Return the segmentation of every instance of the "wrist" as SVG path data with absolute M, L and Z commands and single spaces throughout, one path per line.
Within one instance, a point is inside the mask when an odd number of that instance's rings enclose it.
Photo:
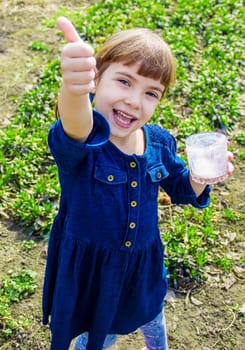
M 189 177 L 191 186 L 192 186 L 193 190 L 198 198 L 202 193 L 208 184 L 209 183 L 205 181 L 207 180 L 203 180 L 203 183 L 199 183 L 194 180 L 193 179 L 190 173 Z

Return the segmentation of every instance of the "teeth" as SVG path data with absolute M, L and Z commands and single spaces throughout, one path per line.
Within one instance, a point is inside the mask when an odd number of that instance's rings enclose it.
M 118 114 L 125 118 L 130 118 L 128 114 L 127 116 L 127 114 L 123 112 L 118 110 L 117 113 Z
M 125 117 L 121 115 L 122 116 L 118 115 L 118 117 L 117 117 L 120 122 L 126 125 L 129 125 L 131 121 L 131 119 L 125 118 Z
M 118 121 L 122 124 L 126 125 L 124 126 L 129 126 L 131 123 L 135 118 L 133 116 L 126 113 L 120 110 L 116 110 L 115 108 L 114 112 Z

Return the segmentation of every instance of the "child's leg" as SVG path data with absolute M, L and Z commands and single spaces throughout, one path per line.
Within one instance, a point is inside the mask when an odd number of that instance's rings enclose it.
M 88 341 L 88 333 L 86 332 L 87 333 L 83 333 L 77 337 L 75 345 L 74 350 L 86 350 L 86 346 Z M 105 350 L 112 346 L 116 341 L 117 337 L 117 335 L 112 334 L 108 334 L 105 339 L 104 345 L 102 350 Z
M 164 314 L 162 311 L 155 319 L 144 325 L 140 328 L 144 336 L 145 341 L 147 348 L 145 349 L 150 350 L 166 350 L 168 349 L 167 340 L 166 327 Z
M 115 343 L 117 339 L 117 335 L 113 334 L 108 334 L 105 339 L 103 347 L 103 350 L 105 350 L 109 348 Z
M 79 335 L 76 339 L 75 346 L 74 345 L 74 350 L 86 350 L 86 346 L 88 339 L 88 333 L 86 332 L 87 333 L 83 333 Z

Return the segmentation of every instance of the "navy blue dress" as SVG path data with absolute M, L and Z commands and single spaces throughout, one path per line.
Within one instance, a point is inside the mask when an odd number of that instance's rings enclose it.
M 201 209 L 209 204 L 209 189 L 208 185 L 202 194 L 197 200 L 189 181 L 189 173 L 184 163 L 176 154 L 176 141 L 167 131 L 156 125 L 145 125 L 143 129 L 146 141 L 146 150 L 142 156 L 125 154 L 109 141 L 110 132 L 108 123 L 102 115 L 94 110 L 94 127 L 86 142 L 82 144 L 70 138 L 65 134 L 60 119 L 52 126 L 49 135 L 49 146 L 58 167 L 61 190 L 60 208 L 53 224 L 50 236 L 43 295 L 43 323 L 47 324 L 51 315 L 52 350 L 67 350 L 72 339 L 83 332 L 89 332 L 87 350 L 101 350 L 106 334 L 127 334 L 155 318 L 161 310 L 167 287 L 166 273 L 163 261 L 163 250 L 158 227 L 158 191 L 160 185 L 169 195 L 173 203 L 190 204 Z

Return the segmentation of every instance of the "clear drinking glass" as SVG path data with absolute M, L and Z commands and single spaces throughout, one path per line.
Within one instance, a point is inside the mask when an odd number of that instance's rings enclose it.
M 191 176 L 194 181 L 202 184 L 206 183 L 213 184 L 223 181 L 227 175 L 227 139 L 225 135 L 221 133 L 215 132 L 205 132 L 203 133 L 199 133 L 189 136 L 186 141 L 186 147 L 187 155 Z

